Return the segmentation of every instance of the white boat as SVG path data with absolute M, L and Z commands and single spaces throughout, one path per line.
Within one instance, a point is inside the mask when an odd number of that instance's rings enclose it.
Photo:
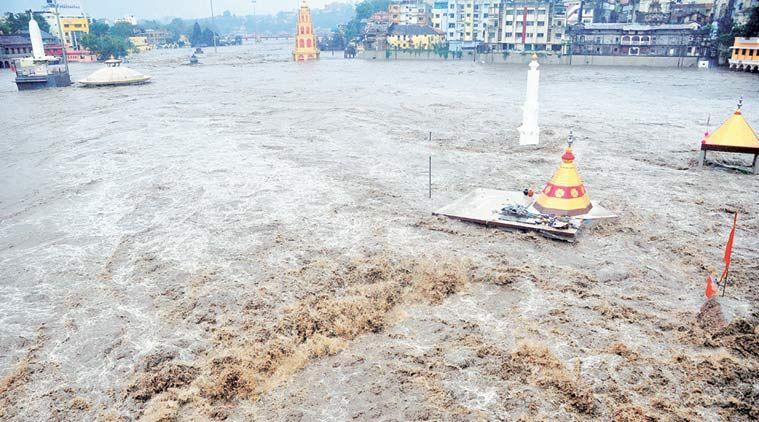
M 146 75 L 129 68 L 121 66 L 122 60 L 115 59 L 112 57 L 105 62 L 107 66 L 95 72 L 86 78 L 78 82 L 86 87 L 115 86 L 139 84 L 148 82 L 151 78 L 151 76 Z

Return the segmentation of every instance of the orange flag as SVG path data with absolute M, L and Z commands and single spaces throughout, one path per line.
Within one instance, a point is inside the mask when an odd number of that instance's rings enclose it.
M 715 290 L 711 274 L 707 277 L 706 289 L 705 293 L 707 300 L 711 299 L 716 293 L 716 288 Z
M 734 222 L 733 227 L 729 236 L 725 251 L 724 260 L 725 264 L 725 268 L 721 278 L 722 282 L 726 279 L 729 269 L 730 265 L 735 233 L 736 230 L 738 213 L 736 211 L 734 218 Z

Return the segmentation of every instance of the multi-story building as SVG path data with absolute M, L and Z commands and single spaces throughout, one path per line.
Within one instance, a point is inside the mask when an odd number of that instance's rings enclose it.
M 135 51 L 142 53 L 153 49 L 153 45 L 149 44 L 147 36 L 142 35 L 138 35 L 134 36 L 128 37 L 129 40 L 132 44 Z
M 569 25 L 580 23 L 591 23 L 595 22 L 595 9 L 591 3 L 578 0 L 571 0 L 563 2 L 566 9 L 567 23 Z
M 500 24 L 500 37 L 499 42 L 503 50 L 530 51 L 561 51 L 566 44 L 565 33 L 567 17 L 565 9 L 552 1 L 540 0 L 514 1 L 510 0 L 502 2 L 502 18 Z
M 63 27 L 63 35 L 67 47 L 76 50 L 80 50 L 84 48 L 81 45 L 81 39 L 84 35 L 89 33 L 89 19 L 85 16 L 80 16 L 78 17 L 61 17 L 61 23 Z
M 501 0 L 441 0 L 434 3 L 432 11 L 432 28 L 443 31 L 451 50 L 472 49 L 484 43 L 498 43 Z
M 114 20 L 114 24 L 124 23 L 129 24 L 135 26 L 137 25 L 137 19 L 132 15 L 127 15 L 122 18 L 117 18 Z
M 736 23 L 740 25 L 744 25 L 748 22 L 751 13 L 754 7 L 759 7 L 759 0 L 735 0 L 735 11 L 733 16 Z
M 674 4 L 670 6 L 670 18 L 669 23 L 696 23 L 704 25 L 710 22 L 712 13 L 713 3 L 705 3 L 690 3 Z
M 159 30 L 147 29 L 144 31 L 144 35 L 147 39 L 147 43 L 152 46 L 160 46 L 169 43 L 170 33 L 164 30 Z
M 652 25 L 617 23 L 594 23 L 575 26 L 572 30 L 572 53 L 582 55 L 617 56 L 687 57 L 696 57 L 701 55 L 702 43 L 697 34 L 698 24 L 676 24 Z
M 431 50 L 435 45 L 439 45 L 445 43 L 445 37 L 442 32 L 428 26 L 410 25 L 393 25 L 390 29 L 387 39 L 387 43 L 390 48 Z
M 65 44 L 68 49 L 78 50 L 82 50 L 81 39 L 84 35 L 89 33 L 90 20 L 84 12 L 80 5 L 75 2 L 66 2 L 68 3 L 59 5 L 60 21 L 63 31 L 62 31 Z M 58 20 L 55 15 L 53 6 L 47 6 L 42 13 L 43 17 L 49 25 L 51 33 L 56 34 L 61 34 L 58 25 Z
M 546 49 L 565 54 L 569 53 L 569 45 L 571 40 L 568 33 L 568 29 L 566 9 L 563 4 L 554 4 L 551 11 L 551 26 L 548 38 L 549 43 Z
M 363 40 L 364 48 L 368 50 L 383 50 L 388 46 L 386 41 L 391 24 L 389 12 L 377 12 L 369 18 L 362 34 Z
M 759 37 L 749 38 L 735 37 L 734 44 L 731 48 L 732 52 L 731 57 L 729 60 L 729 67 L 733 69 L 749 71 L 755 71 L 759 70 Z
M 396 0 L 389 2 L 388 11 L 390 17 L 391 23 L 401 25 L 415 25 L 426 26 L 430 24 L 430 19 L 431 7 L 426 0 Z

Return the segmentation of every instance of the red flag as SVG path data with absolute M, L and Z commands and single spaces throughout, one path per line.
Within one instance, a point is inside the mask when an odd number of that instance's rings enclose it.
M 734 222 L 733 227 L 729 236 L 725 251 L 724 260 L 725 264 L 725 268 L 721 278 L 722 282 L 726 279 L 729 269 L 730 265 L 735 233 L 737 224 L 737 218 L 738 214 L 736 211 L 734 218 Z
M 707 277 L 706 289 L 705 293 L 707 300 L 711 299 L 716 293 L 716 291 L 714 287 L 713 280 L 711 274 Z

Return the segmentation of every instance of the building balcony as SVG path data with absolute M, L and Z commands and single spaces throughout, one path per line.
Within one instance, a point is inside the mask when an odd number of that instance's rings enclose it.
M 755 57 L 752 59 L 739 59 L 733 58 L 729 59 L 729 65 L 731 68 L 752 67 L 759 66 L 759 57 Z

